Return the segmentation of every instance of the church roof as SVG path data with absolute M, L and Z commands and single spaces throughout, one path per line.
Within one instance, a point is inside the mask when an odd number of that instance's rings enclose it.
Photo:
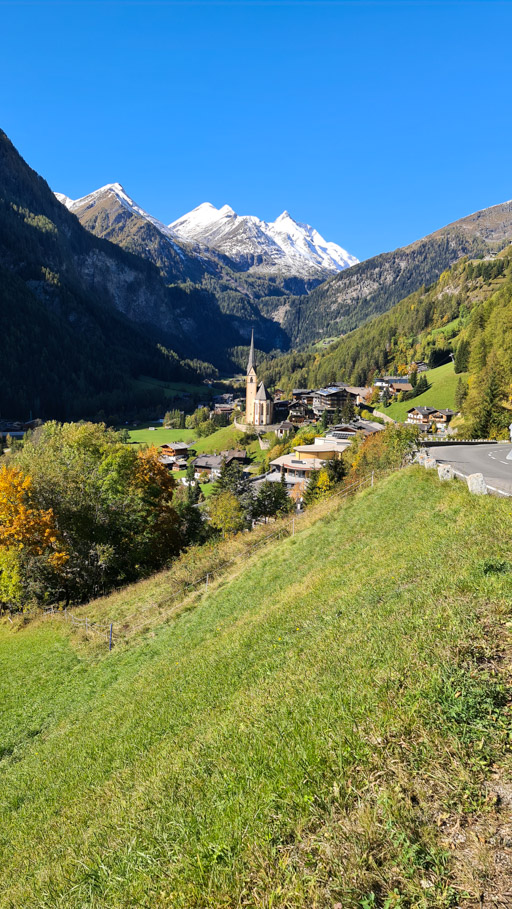
M 255 398 L 256 401 L 272 401 L 272 397 L 266 388 L 262 381 L 258 387 L 257 392 Z
M 254 332 L 252 329 L 249 357 L 247 368 L 247 375 L 251 369 L 256 369 L 255 353 L 254 346 Z

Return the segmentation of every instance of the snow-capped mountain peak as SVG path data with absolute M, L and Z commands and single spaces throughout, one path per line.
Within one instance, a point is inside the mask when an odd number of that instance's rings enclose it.
M 135 202 L 126 192 L 120 183 L 116 182 L 104 186 L 86 196 L 73 200 L 61 193 L 54 193 L 57 199 L 75 214 L 81 214 L 103 203 L 108 205 L 115 201 L 126 210 L 143 218 L 151 223 L 171 240 L 175 239 L 175 233 L 162 222 L 152 216 L 139 206 Z
M 169 226 L 178 238 L 221 252 L 249 270 L 268 273 L 277 272 L 302 276 L 320 272 L 336 272 L 357 263 L 357 259 L 336 244 L 327 241 L 311 226 L 295 221 L 286 209 L 274 222 L 265 222 L 254 216 L 239 216 L 228 204 L 217 210 L 211 203 L 204 203 L 175 221 Z
M 296 221 L 286 209 L 272 222 L 266 222 L 253 215 L 238 215 L 228 203 L 217 209 L 211 202 L 204 202 L 169 225 L 155 218 L 135 203 L 119 182 L 108 184 L 81 198 L 74 200 L 61 193 L 54 193 L 57 199 L 85 222 L 95 218 L 96 212 L 100 210 L 117 225 L 128 212 L 151 223 L 171 244 L 179 254 L 183 254 L 180 240 L 192 245 L 192 251 L 204 261 L 215 257 L 218 253 L 231 259 L 236 269 L 259 274 L 322 278 L 356 264 L 358 260 L 337 244 L 327 241 L 310 225 Z

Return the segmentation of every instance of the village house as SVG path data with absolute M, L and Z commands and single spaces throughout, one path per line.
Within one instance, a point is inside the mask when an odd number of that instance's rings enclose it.
M 225 403 L 219 403 L 214 405 L 213 414 L 216 415 L 224 415 L 229 417 L 234 412 L 235 408 L 234 403 L 227 404 Z
M 194 459 L 192 462 L 194 469 L 194 478 L 199 479 L 203 474 L 212 479 L 219 477 L 223 458 L 219 455 L 203 455 Z
M 396 382 L 394 381 L 389 383 L 389 389 L 392 396 L 407 392 L 412 392 L 413 388 L 412 384 L 406 381 L 404 382 Z
M 233 449 L 226 450 L 217 455 L 203 455 L 199 456 L 192 461 L 194 468 L 194 476 L 197 480 L 203 473 L 213 479 L 217 478 L 220 474 L 221 468 L 224 463 L 228 465 L 234 462 L 244 465 L 249 463 L 250 459 L 246 450 Z
M 329 413 L 334 414 L 337 410 L 341 410 L 349 398 L 346 386 L 338 385 L 320 389 L 314 392 L 313 397 L 313 410 L 316 416 L 320 416 L 326 411 Z
M 433 420 L 439 428 L 443 428 L 447 426 L 451 421 L 458 413 L 450 409 L 439 409 L 435 411 L 432 417 Z
M 288 414 L 288 418 L 295 424 L 301 424 L 313 417 L 313 411 L 307 404 L 297 401 L 291 404 Z
M 0 421 L 0 439 L 4 440 L 9 436 L 13 439 L 22 439 L 27 431 L 35 429 L 43 424 L 43 420 L 38 419 L 26 421 L 12 421 L 6 420 Z
M 312 407 L 313 401 L 314 389 L 293 389 L 292 394 L 292 403 L 302 403 L 308 407 Z
M 419 406 L 408 409 L 408 414 L 406 422 L 418 426 L 424 430 L 429 429 L 433 421 L 433 415 L 437 412 L 436 408 L 424 406 Z
M 231 449 L 229 450 L 225 450 L 220 453 L 221 458 L 227 465 L 235 461 L 242 465 L 248 464 L 250 460 L 246 449 Z
M 288 436 L 290 432 L 295 430 L 293 423 L 288 420 L 284 420 L 277 428 L 276 431 L 276 435 L 278 439 L 282 439 Z
M 188 457 L 189 451 L 189 447 L 187 443 L 181 442 L 171 442 L 169 443 L 164 443 L 161 447 L 161 454 L 169 458 L 175 459 L 179 457 L 182 459 Z

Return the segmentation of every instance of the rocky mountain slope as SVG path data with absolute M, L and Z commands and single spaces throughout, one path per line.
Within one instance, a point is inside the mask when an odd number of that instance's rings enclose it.
M 215 301 L 202 292 L 167 288 L 154 265 L 90 234 L 56 199 L 45 181 L 25 163 L 7 137 L 0 130 L 0 355 L 3 377 L 0 392 L 0 415 L 8 417 L 28 416 L 30 410 L 39 415 L 61 416 L 91 413 L 92 399 L 127 388 L 127 381 L 141 373 L 161 378 L 198 375 L 164 356 L 158 349 L 157 342 L 178 352 L 181 358 L 201 353 L 216 332 L 230 332 Z
M 279 322 L 294 344 L 305 344 L 320 338 L 339 335 L 355 328 L 373 316 L 385 311 L 409 294 L 436 281 L 443 271 L 465 255 L 473 256 L 484 255 L 500 250 L 512 240 L 512 200 L 477 212 L 459 220 L 408 246 L 370 258 L 332 277 L 305 296 L 280 300 L 274 299 L 266 300 L 263 309 L 264 313 Z

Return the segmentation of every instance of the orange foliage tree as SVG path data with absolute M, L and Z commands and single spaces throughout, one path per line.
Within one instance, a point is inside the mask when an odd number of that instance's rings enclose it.
M 45 568 L 59 575 L 69 558 L 63 541 L 58 531 L 52 509 L 41 510 L 33 502 L 33 486 L 31 477 L 23 473 L 18 467 L 0 467 L 0 601 L 22 602 L 24 594 L 23 572 L 20 563 L 26 563 L 27 559 L 38 559 Z
M 7 549 L 27 550 L 36 555 L 46 555 L 50 565 L 55 568 L 62 566 L 69 558 L 56 526 L 52 508 L 43 511 L 32 504 L 32 479 L 16 467 L 1 467 L 0 472 L 0 546 Z

